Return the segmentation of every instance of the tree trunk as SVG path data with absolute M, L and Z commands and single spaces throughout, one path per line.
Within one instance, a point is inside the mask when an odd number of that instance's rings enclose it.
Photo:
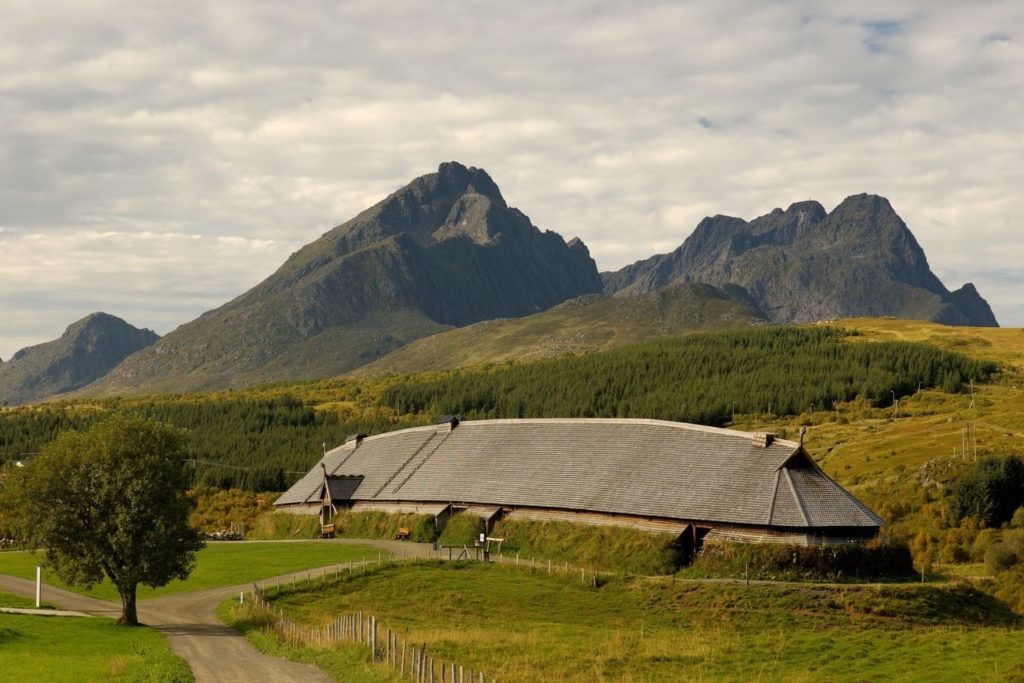
M 119 591 L 122 599 L 122 614 L 117 623 L 132 626 L 138 626 L 138 622 L 136 600 L 136 594 L 137 584 L 132 584 L 131 586 Z

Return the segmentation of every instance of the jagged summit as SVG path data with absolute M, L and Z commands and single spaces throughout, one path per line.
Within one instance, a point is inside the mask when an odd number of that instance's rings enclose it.
M 274 274 L 248 292 L 172 332 L 151 349 L 130 359 L 92 389 L 103 393 L 220 388 L 280 379 L 311 378 L 338 374 L 364 364 L 422 336 L 492 318 L 522 316 L 541 311 L 570 298 L 601 291 L 601 282 L 595 265 L 583 243 L 568 245 L 557 233 L 538 230 L 522 212 L 509 207 L 496 184 L 485 171 L 453 162 L 442 163 L 436 172 L 421 176 L 294 253 Z
M 0 400 L 9 404 L 27 403 L 53 395 L 78 389 L 101 377 L 131 354 L 154 343 L 160 337 L 150 330 L 136 328 L 119 318 L 105 313 L 93 313 L 70 325 L 59 339 L 19 350 L 7 362 L 0 365 Z
M 727 289 L 733 296 L 753 304 L 775 323 L 803 322 L 841 317 L 886 315 L 958 325 L 997 326 L 990 308 L 973 287 L 950 292 L 931 271 L 921 246 L 886 198 L 869 194 L 851 195 L 828 214 L 817 201 L 801 201 L 749 221 L 721 215 L 704 219 L 677 250 L 632 264 L 617 272 L 601 274 L 607 294 L 630 295 L 656 290 L 674 281 L 703 282 Z

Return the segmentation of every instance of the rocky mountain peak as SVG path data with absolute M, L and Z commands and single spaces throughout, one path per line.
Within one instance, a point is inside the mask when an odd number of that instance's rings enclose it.
M 869 194 L 850 195 L 828 214 L 820 204 L 811 200 L 795 203 L 785 210 L 778 209 L 750 221 L 720 216 L 704 219 L 676 251 L 638 262 L 619 271 L 602 275 L 606 293 L 632 296 L 664 287 L 673 281 L 704 282 L 721 288 L 741 288 L 770 320 L 781 323 L 805 322 L 827 318 L 888 315 L 962 325 L 997 325 L 988 305 L 972 287 L 950 292 L 931 271 L 922 248 L 886 198 Z
M 150 330 L 137 328 L 117 317 L 104 313 L 93 313 L 70 325 L 59 339 L 20 350 L 0 368 L 0 400 L 13 404 L 29 402 L 82 387 L 101 377 L 130 355 L 156 342 L 160 337 Z

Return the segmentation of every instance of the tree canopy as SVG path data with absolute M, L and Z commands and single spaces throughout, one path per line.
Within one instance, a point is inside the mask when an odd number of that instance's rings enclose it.
M 994 457 L 984 458 L 952 485 L 949 496 L 949 516 L 952 523 L 956 524 L 966 517 L 974 517 L 987 527 L 996 527 L 1011 520 L 1016 510 L 1024 504 L 1024 459 L 1014 456 L 1002 458 Z
M 108 576 L 122 598 L 121 623 L 137 625 L 136 591 L 139 584 L 155 587 L 187 577 L 195 563 L 195 554 L 203 545 L 198 533 L 187 524 L 193 501 L 186 495 L 190 480 L 182 461 L 183 431 L 168 425 L 137 417 L 114 416 L 83 431 L 64 432 L 4 482 L 0 501 L 8 511 L 8 525 L 21 543 L 45 550 L 45 562 L 67 583 L 89 586 Z

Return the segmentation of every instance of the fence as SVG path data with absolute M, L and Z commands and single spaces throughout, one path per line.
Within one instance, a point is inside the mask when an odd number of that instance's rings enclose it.
M 392 668 L 403 678 L 408 677 L 416 683 L 496 683 L 482 672 L 466 668 L 454 662 L 435 658 L 428 651 L 427 645 L 410 643 L 400 637 L 397 632 L 379 624 L 376 617 L 359 612 L 340 616 L 326 626 L 312 627 L 298 624 L 286 618 L 281 610 L 266 600 L 266 588 L 312 588 L 317 581 L 323 587 L 331 579 L 366 573 L 372 569 L 407 560 L 463 561 L 479 559 L 467 548 L 456 557 L 450 548 L 431 550 L 429 556 L 400 556 L 378 554 L 377 560 L 367 559 L 345 563 L 313 572 L 292 575 L 291 581 L 277 579 L 254 584 L 250 593 L 250 609 L 269 618 L 272 630 L 280 639 L 298 645 L 326 647 L 339 643 L 355 643 L 369 647 L 372 661 Z M 562 563 L 497 554 L 489 556 L 491 562 L 563 577 L 572 581 L 579 580 L 596 588 L 603 573 Z
M 351 643 L 363 645 L 369 648 L 372 662 L 389 667 L 403 678 L 407 677 L 416 683 L 496 683 L 495 679 L 488 679 L 483 672 L 466 668 L 454 662 L 436 658 L 429 653 L 426 644 L 410 644 L 395 631 L 380 625 L 376 617 L 359 612 L 343 615 L 323 627 L 311 627 L 298 624 L 284 617 L 283 612 L 273 607 L 266 599 L 263 591 L 254 585 L 249 609 L 259 614 L 270 617 L 271 629 L 279 639 L 300 646 L 328 647 L 340 643 Z

